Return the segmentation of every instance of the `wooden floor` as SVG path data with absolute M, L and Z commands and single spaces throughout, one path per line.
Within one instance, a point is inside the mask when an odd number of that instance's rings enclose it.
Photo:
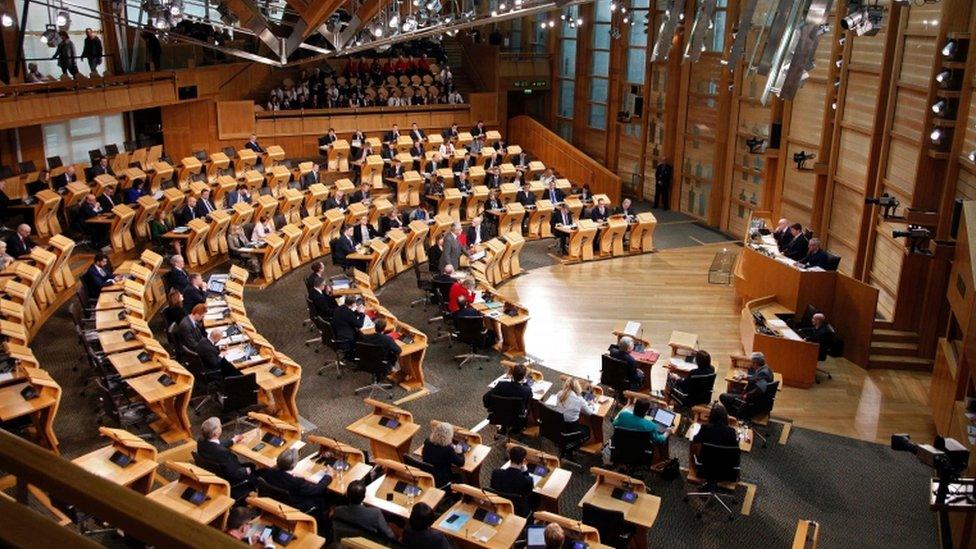
M 675 249 L 658 253 L 583 264 L 559 265 L 533 270 L 501 287 L 501 293 L 518 300 L 532 312 L 526 335 L 527 352 L 548 367 L 575 375 L 599 379 L 600 357 L 613 340 L 611 330 L 629 319 L 643 323 L 644 337 L 664 355 L 672 329 L 698 333 L 702 348 L 710 352 L 722 379 L 729 364 L 729 354 L 741 352 L 738 329 L 739 315 L 732 286 L 707 284 L 707 269 L 715 253 L 727 245 L 715 245 Z M 826 365 L 834 377 L 808 390 L 786 387 L 777 399 L 774 416 L 792 419 L 797 426 L 886 444 L 894 432 L 908 432 L 916 440 L 931 440 L 935 433 L 927 401 L 930 374 L 889 370 L 867 371 L 843 359 L 830 359 Z M 656 366 L 651 375 L 656 389 L 662 386 L 665 373 Z

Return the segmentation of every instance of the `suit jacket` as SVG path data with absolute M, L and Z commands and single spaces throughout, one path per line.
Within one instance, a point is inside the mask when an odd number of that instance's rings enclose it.
M 452 171 L 458 173 L 467 172 L 470 167 L 474 164 L 474 160 L 470 158 L 466 160 L 462 158 L 462 159 L 457 161 L 453 164 Z
M 462 466 L 465 462 L 465 456 L 454 451 L 453 447 L 449 446 L 441 446 L 433 443 L 428 439 L 423 443 L 422 452 L 422 460 L 433 467 L 433 473 L 436 486 L 441 487 L 451 482 L 453 477 L 453 465 Z
M 778 232 L 774 231 L 773 236 L 775 240 L 780 251 L 784 250 L 789 244 L 792 240 L 793 236 L 788 226 L 787 228 L 783 230 Z
M 195 287 L 191 285 L 187 285 L 182 292 L 184 301 L 183 302 L 183 309 L 189 314 L 195 306 L 206 302 L 206 291 Z
M 629 354 L 631 353 L 624 352 L 617 348 L 613 348 L 609 353 L 612 358 L 623 361 L 627 366 L 628 374 L 628 378 L 633 384 L 640 381 L 637 367 L 635 359 Z
M 357 312 L 345 305 L 335 308 L 332 320 L 332 325 L 334 336 L 337 340 L 343 340 L 351 344 L 360 338 L 360 329 L 363 325 L 365 317 L 363 313 Z
M 496 156 L 494 157 L 488 157 L 483 166 L 485 170 L 489 169 L 496 166 L 500 166 L 502 162 L 501 156 Z
M 198 199 L 194 212 L 196 216 L 202 218 L 207 216 L 211 212 L 215 210 L 216 208 L 212 202 L 206 200 Z
M 459 136 L 460 131 L 449 128 L 442 132 L 442 136 L 447 139 L 456 138 Z
M 189 206 L 184 204 L 174 214 L 175 221 L 178 226 L 184 226 L 188 224 L 188 222 L 200 216 L 196 214 L 196 211 L 189 208 Z
M 404 135 L 398 131 L 397 133 L 390 131 L 385 134 L 383 141 L 386 142 L 391 143 L 395 145 L 395 143 L 400 135 Z
M 52 184 L 55 190 L 58 190 L 64 187 L 73 182 L 79 181 L 77 175 L 71 176 L 66 172 L 56 177 L 52 178 Z
M 409 135 L 414 140 L 421 141 L 427 137 L 424 131 L 418 128 L 417 130 L 411 129 Z
M 333 250 L 333 253 L 337 261 L 344 261 L 347 255 L 355 252 L 355 239 L 351 240 L 343 234 L 336 240 L 336 244 Z
M 542 199 L 550 200 L 554 204 L 561 202 L 565 200 L 565 193 L 560 189 L 554 187 L 553 189 L 545 189 Z
M 114 176 L 115 175 L 111 167 L 109 166 L 104 167 L 104 168 L 99 165 L 92 166 L 92 173 L 93 177 L 95 176 L 102 175 L 106 174 Z
M 365 193 L 361 190 L 357 190 L 352 195 L 350 199 L 352 203 L 361 202 L 371 197 L 368 191 Z
M 521 498 L 515 501 L 515 511 L 517 515 L 525 517 L 532 511 L 531 507 L 529 503 L 529 497 L 533 493 L 534 485 L 529 473 L 518 468 L 511 467 L 497 469 L 492 472 L 490 482 L 490 486 L 493 490 L 507 494 L 519 495 Z
M 103 287 L 114 283 L 112 272 L 108 269 L 100 269 L 93 263 L 87 270 L 83 276 L 83 282 L 87 291 L 92 298 L 98 298 Z
M 474 226 L 469 226 L 466 230 L 465 237 L 466 243 L 470 246 L 476 244 L 477 237 L 476 232 Z M 480 225 L 480 237 L 481 243 L 491 239 L 485 224 Z
M 498 383 L 483 395 L 483 404 L 485 408 L 489 407 L 490 395 L 505 397 L 517 397 L 522 398 L 526 406 L 533 399 L 531 387 L 524 383 L 516 383 L 515 381 L 507 380 Z
M 494 199 L 490 198 L 485 201 L 485 210 L 498 210 L 503 208 L 503 207 L 499 199 Z
M 463 253 L 462 247 L 453 233 L 449 232 L 444 238 L 443 251 L 439 263 L 439 271 L 443 271 L 445 265 L 449 264 L 453 265 L 455 270 L 460 269 L 460 258 Z
M 566 218 L 568 221 L 568 223 L 564 222 L 561 211 L 558 210 L 552 213 L 550 220 L 551 227 L 554 231 L 556 226 L 560 224 L 565 225 L 572 225 L 574 222 L 572 212 L 566 210 Z M 561 235 L 562 233 L 556 233 Z
M 808 245 L 808 239 L 801 233 L 792 239 L 783 251 L 784 255 L 793 260 L 799 260 L 803 258 L 807 255 L 809 246 Z
M 764 365 L 749 375 L 745 391 L 747 399 L 755 397 L 765 393 L 769 384 L 774 381 L 774 373 L 768 365 Z
M 605 208 L 601 213 L 598 207 L 594 207 L 590 213 L 590 217 L 592 221 L 597 222 L 605 220 L 609 217 L 610 212 L 609 208 Z
M 313 310 L 317 316 L 329 321 L 333 318 L 334 312 L 338 306 L 334 298 L 329 296 L 324 293 L 313 288 L 309 294 L 312 302 Z
M 361 535 L 362 530 L 370 531 L 385 536 L 389 539 L 395 539 L 395 535 L 390 528 L 380 510 L 362 505 L 343 505 L 335 508 L 334 513 L 334 534 L 333 539 L 338 540 L 348 537 L 355 537 Z M 347 525 L 356 525 L 357 530 Z
M 487 174 L 485 177 L 484 183 L 487 187 L 492 188 L 496 188 L 500 186 L 502 179 L 500 175 L 492 174 Z
M 186 316 L 180 322 L 177 329 L 177 336 L 183 346 L 195 351 L 200 340 L 205 337 L 205 331 L 202 325 L 194 323 L 190 316 Z
M 101 206 L 103 211 L 107 212 L 111 212 L 115 205 L 117 205 L 113 198 L 109 194 L 103 193 L 96 198 Z
M 536 202 L 536 198 L 534 193 L 530 191 L 526 192 L 527 191 L 519 190 L 516 195 L 516 201 L 524 206 L 534 205 Z
M 363 232 L 365 226 L 365 231 L 368 235 L 370 239 L 374 238 L 378 236 L 376 229 L 370 224 L 368 223 L 364 225 L 356 225 L 354 229 L 353 238 L 356 244 L 362 244 L 365 240 Z
M 184 270 L 180 270 L 173 268 L 164 276 L 167 288 L 171 289 L 175 288 L 182 293 L 184 289 L 188 286 L 189 282 L 188 274 Z
M 29 254 L 32 249 L 36 246 L 36 243 L 28 236 L 22 240 L 20 236 L 16 233 L 8 237 L 7 242 L 7 253 L 14 258 L 18 258 Z
M 387 334 L 374 333 L 362 336 L 361 341 L 368 344 L 377 346 L 385 349 L 387 353 L 386 360 L 391 367 L 396 364 L 402 351 L 400 347 L 392 337 Z
M 331 197 L 325 201 L 323 207 L 325 211 L 336 208 L 345 209 L 348 207 L 348 203 L 344 196 L 341 200 L 337 200 L 333 197 Z
M 245 143 L 244 147 L 253 151 L 260 154 L 265 152 L 263 148 L 256 142 L 252 143 L 253 142 L 249 141 Z
M 204 458 L 217 464 L 220 470 L 216 474 L 231 483 L 236 483 L 248 479 L 250 475 L 248 471 L 243 464 L 241 464 L 237 457 L 229 448 L 232 444 L 230 440 L 222 441 L 218 444 L 208 440 L 201 439 L 197 441 L 197 454 Z
M 243 195 L 237 190 L 232 190 L 227 193 L 225 200 L 227 208 L 233 207 L 236 203 L 241 202 L 251 203 L 252 199 L 251 194 Z
M 631 208 L 624 210 L 622 206 L 617 206 L 619 207 L 614 208 L 613 213 L 615 215 L 621 215 L 630 216 L 635 215 L 633 208 Z
M 412 158 L 423 158 L 425 152 L 422 145 L 418 147 L 411 147 L 408 152 Z
M 821 249 L 813 253 L 809 253 L 804 257 L 799 262 L 807 267 L 817 267 L 827 270 L 829 258 L 825 251 Z
M 327 473 L 319 482 L 314 484 L 285 471 L 275 468 L 261 470 L 258 475 L 272 486 L 287 492 L 293 506 L 305 512 L 313 507 L 322 507 L 324 498 L 328 493 L 328 486 L 333 479 Z
M 302 175 L 300 182 L 302 190 L 308 189 L 310 185 L 317 183 L 318 177 L 316 173 L 310 171 Z
M 380 235 L 384 236 L 391 230 L 395 228 L 402 228 L 403 224 L 402 220 L 398 217 L 394 219 L 385 216 L 380 219 L 379 226 L 380 226 L 379 233 Z
M 86 203 L 81 206 L 79 210 L 79 217 L 81 221 L 86 221 L 84 220 L 90 219 L 104 212 L 103 211 L 99 203 L 96 211 L 96 206 L 95 206 L 86 202 Z M 8 246 L 8 252 L 9 250 L 9 244 Z
M 236 368 L 228 361 L 224 357 L 220 356 L 219 350 L 208 337 L 201 337 L 197 344 L 195 351 L 198 355 L 206 371 L 207 370 L 219 370 L 222 376 L 226 377 L 240 375 Z

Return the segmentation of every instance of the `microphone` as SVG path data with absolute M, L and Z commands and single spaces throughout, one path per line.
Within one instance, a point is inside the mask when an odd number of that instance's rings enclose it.
M 491 512 L 498 514 L 497 513 L 497 506 L 492 500 L 489 495 L 483 487 L 478 488 L 484 496 L 486 501 L 491 507 Z

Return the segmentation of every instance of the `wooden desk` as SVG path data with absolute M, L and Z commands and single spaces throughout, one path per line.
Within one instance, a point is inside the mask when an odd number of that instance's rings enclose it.
M 387 514 L 405 519 L 409 518 L 413 505 L 422 502 L 428 504 L 432 509 L 436 508 L 445 495 L 443 491 L 435 487 L 433 476 L 419 469 L 405 465 L 396 461 L 379 458 L 375 462 L 385 473 L 366 486 L 365 504 L 377 508 Z M 420 493 L 410 497 L 405 491 L 419 489 Z
M 580 520 L 567 518 L 557 514 L 545 511 L 536 511 L 533 515 L 533 520 L 538 524 L 558 524 L 562 529 L 567 540 L 575 540 L 584 542 L 587 548 L 600 549 L 609 549 L 612 547 L 600 543 L 600 536 L 598 531 L 594 527 L 583 524 Z
M 590 439 L 580 447 L 581 451 L 591 454 L 598 454 L 602 453 L 605 437 L 603 427 L 606 419 L 614 405 L 616 399 L 604 394 L 602 388 L 596 385 L 592 385 L 586 380 L 577 378 L 583 392 L 592 391 L 595 397 L 596 411 L 593 415 L 580 414 L 579 423 L 586 425 L 590 428 Z M 553 393 L 544 403 L 549 406 L 555 406 L 558 393 Z M 570 376 L 562 375 L 559 380 L 564 381 Z
M 107 355 L 106 357 L 113 368 L 123 379 L 140 376 L 152 372 L 161 370 L 165 367 L 163 363 L 153 357 L 156 355 L 146 347 L 149 342 L 155 342 L 155 339 L 145 337 L 140 335 L 136 338 L 144 347 L 131 350 L 115 353 Z M 140 356 L 146 357 L 146 361 L 140 360 Z M 164 351 L 162 358 L 168 358 Z
M 426 263 L 428 260 L 425 247 L 425 243 L 429 230 L 428 224 L 423 221 L 417 220 L 409 222 L 407 236 L 407 241 L 404 245 L 405 265 L 409 267 L 417 263 Z
M 413 437 L 419 429 L 419 425 L 413 422 L 412 414 L 395 406 L 372 399 L 366 398 L 363 403 L 373 408 L 371 413 L 349 425 L 346 429 L 352 433 L 366 438 L 370 441 L 373 457 L 397 461 L 402 461 L 402 455 L 410 451 L 411 443 Z M 389 420 L 395 420 L 400 424 L 393 428 L 387 427 L 381 424 L 381 420 L 385 423 Z
M 484 492 L 478 488 L 464 484 L 453 484 L 451 490 L 462 498 L 438 518 L 433 527 L 447 535 L 460 547 L 507 548 L 513 546 L 516 540 L 521 533 L 527 521 L 515 514 L 513 504 L 508 499 Z M 494 527 L 473 517 L 480 510 L 497 514 L 501 522 Z M 446 520 L 466 520 L 458 532 L 446 526 Z
M 349 160 L 350 146 L 347 140 L 343 139 L 338 139 L 333 142 L 331 147 L 328 152 L 328 171 L 349 172 Z
M 485 300 L 501 302 L 516 309 L 515 316 L 509 315 L 504 312 L 505 307 L 489 309 L 487 303 L 474 303 L 473 307 L 483 313 L 488 320 L 494 327 L 499 340 L 495 347 L 507 358 L 514 359 L 524 356 L 526 352 L 524 337 L 526 327 L 530 317 L 526 308 L 516 302 L 509 300 L 487 288 L 482 288 Z
M 423 184 L 423 179 L 417 171 L 413 170 L 408 170 L 404 172 L 402 179 L 397 179 L 397 202 L 400 207 L 415 207 L 419 205 L 421 191 Z
M 344 461 L 348 468 L 336 468 L 336 473 L 328 487 L 331 492 L 344 496 L 351 482 L 364 479 L 372 471 L 373 467 L 366 463 L 363 452 L 356 448 L 333 439 L 321 436 L 311 435 L 307 440 L 309 444 L 319 444 L 318 450 L 302 459 L 295 467 L 292 474 L 313 483 L 317 483 L 318 476 L 325 468 L 327 464 L 333 465 L 335 461 Z
M 249 412 L 248 417 L 257 427 L 243 434 L 240 442 L 232 445 L 230 450 L 242 458 L 252 462 L 261 467 L 273 468 L 279 455 L 293 446 L 300 441 L 301 432 L 299 427 L 266 414 L 255 412 Z M 277 447 L 264 439 L 270 440 L 273 436 L 281 439 L 282 443 Z
M 249 496 L 246 501 L 250 507 L 258 510 L 259 514 L 251 521 L 249 533 L 259 536 L 266 527 L 276 527 L 289 533 L 294 537 L 284 546 L 274 541 L 274 548 L 287 547 L 291 549 L 317 549 L 323 547 L 326 542 L 325 538 L 317 535 L 317 524 L 314 518 L 291 507 L 270 498 L 254 496 Z
M 387 324 L 392 325 L 399 335 L 410 334 L 414 340 L 410 343 L 405 343 L 399 336 L 396 341 L 401 350 L 399 361 L 399 370 L 390 374 L 389 378 L 409 392 L 416 391 L 424 388 L 425 382 L 423 363 L 428 345 L 428 336 L 420 330 L 393 318 L 394 322 Z
M 541 510 L 559 513 L 559 501 L 572 476 L 570 471 L 560 468 L 560 461 L 557 457 L 532 448 L 514 443 L 506 443 L 506 452 L 515 446 L 521 446 L 526 452 L 526 462 L 529 472 L 534 484 L 533 492 L 539 496 Z M 501 467 L 506 468 L 510 466 L 509 460 Z M 546 469 L 543 475 L 538 474 L 543 472 L 539 467 Z M 537 516 L 539 511 L 535 511 Z
M 383 173 L 384 162 L 381 156 L 377 154 L 368 155 L 362 168 L 361 177 L 361 181 L 369 183 L 374 190 L 383 189 Z
M 21 365 L 26 380 L 0 388 L 0 422 L 6 423 L 27 416 L 33 425 L 33 442 L 58 454 L 58 440 L 54 432 L 53 425 L 60 403 L 62 389 L 46 371 Z M 39 395 L 30 400 L 25 400 L 21 393 L 31 385 Z
M 603 256 L 611 256 L 615 257 L 624 255 L 623 238 L 628 226 L 627 220 L 616 217 L 612 217 L 607 220 L 605 225 L 601 232 L 600 239 L 600 254 Z
M 626 521 L 636 527 L 636 533 L 632 542 L 636 547 L 647 547 L 647 531 L 652 527 L 660 510 L 661 499 L 648 493 L 643 481 L 610 471 L 594 467 L 589 470 L 596 478 L 595 483 L 584 496 L 578 504 L 581 509 L 586 502 L 603 509 L 622 512 Z M 613 497 L 614 489 L 635 492 L 636 498 L 632 504 Z
M 550 221 L 555 207 L 551 201 L 543 199 L 536 202 L 534 207 L 530 211 L 527 234 L 529 239 L 547 238 L 552 236 Z
M 150 426 L 166 443 L 192 439 L 191 428 L 187 412 L 194 382 L 194 377 L 176 361 L 160 358 L 165 369 L 125 380 L 129 386 L 148 406 L 159 417 Z M 167 374 L 175 382 L 169 386 L 165 386 L 158 380 L 162 374 Z
M 792 387 L 811 388 L 815 381 L 819 344 L 805 341 L 784 323 L 779 315 L 794 317 L 794 312 L 777 302 L 773 295 L 747 302 L 741 311 L 740 320 L 740 336 L 744 354 L 748 356 L 753 352 L 762 352 L 765 356 L 766 362 L 778 373 L 782 373 L 785 384 Z M 754 321 L 754 313 L 761 315 L 765 320 L 765 325 L 777 335 L 769 335 L 759 332 Z
M 706 405 L 697 405 L 692 408 L 693 420 L 695 422 L 690 425 L 685 434 L 687 440 L 692 441 L 699 432 L 701 425 L 708 423 L 710 407 Z M 753 430 L 739 422 L 736 418 L 729 416 L 729 425 L 733 427 L 737 432 L 739 447 L 742 452 L 751 452 L 754 439 Z
M 297 395 L 301 379 L 302 369 L 299 365 L 281 353 L 275 353 L 275 360 L 271 363 L 266 363 L 248 367 L 241 370 L 242 374 L 247 375 L 252 373 L 256 374 L 256 381 L 259 388 L 259 401 L 267 410 L 272 411 L 276 418 L 299 427 L 299 415 L 297 407 Z M 273 368 L 285 371 L 282 375 L 277 376 L 272 373 Z
M 503 281 L 521 274 L 520 259 L 520 254 L 525 244 L 525 240 L 522 236 L 520 231 L 513 231 L 501 236 L 505 242 L 506 246 L 499 263 Z
M 152 489 L 158 464 L 156 461 L 157 451 L 153 445 L 124 430 L 104 427 L 99 427 L 99 433 L 110 440 L 112 444 L 74 459 L 72 462 L 91 473 L 122 486 L 129 487 L 143 494 L 148 494 Z M 117 453 L 131 460 L 127 465 L 121 466 L 110 459 Z
M 680 355 L 687 355 L 697 350 L 699 346 L 699 335 L 675 330 L 671 334 L 668 345 L 671 349 L 671 356 Z
M 489 190 L 487 186 L 481 185 L 476 185 L 472 182 L 471 190 L 465 202 L 465 219 L 470 220 L 483 212 L 483 206 L 487 199 L 489 194 Z
M 38 237 L 43 238 L 47 238 L 62 231 L 58 217 L 59 205 L 61 202 L 61 196 L 49 189 L 43 189 L 34 194 L 37 201 L 34 218 L 35 220 L 35 230 Z
M 216 475 L 190 463 L 171 461 L 162 466 L 180 475 L 178 479 L 148 494 L 148 498 L 200 523 L 210 525 L 221 530 L 225 529 L 227 516 L 235 501 L 230 496 L 230 484 Z M 207 498 L 197 506 L 181 497 L 188 489 L 204 494 Z
M 630 238 L 628 248 L 631 252 L 637 252 L 648 253 L 654 251 L 653 236 L 657 223 L 655 216 L 650 212 L 644 212 L 636 215 L 634 224 L 631 225 L 630 232 Z
M 208 180 L 213 181 L 220 175 L 220 173 L 228 169 L 230 165 L 230 159 L 225 153 L 221 152 L 210 153 L 207 169 L 207 174 Z
M 464 453 L 465 461 L 463 465 L 456 468 L 461 474 L 465 482 L 480 488 L 480 472 L 485 459 L 491 453 L 491 447 L 482 444 L 482 437 L 478 434 L 453 424 L 454 443 L 464 442 L 470 447 Z M 412 452 L 417 456 L 422 456 L 423 443 Z M 431 420 L 431 427 L 432 431 L 441 422 L 437 420 Z
M 178 175 L 178 182 L 181 189 L 186 187 L 191 179 L 200 174 L 202 167 L 201 162 L 196 158 L 192 156 L 184 157 L 180 162 L 180 169 Z
M 593 241 L 596 235 L 598 227 L 594 222 L 588 219 L 580 219 L 576 225 L 567 227 L 560 225 L 556 225 L 556 230 L 564 233 L 569 236 L 568 249 L 568 258 L 572 260 L 588 261 L 593 259 Z

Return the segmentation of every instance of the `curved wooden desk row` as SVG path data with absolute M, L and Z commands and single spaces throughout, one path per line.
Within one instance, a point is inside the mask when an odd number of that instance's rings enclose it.
M 47 246 L 35 246 L 28 256 L 16 260 L 0 273 L 0 334 L 21 345 L 27 345 L 46 320 L 71 293 L 76 281 L 67 262 L 75 246 L 74 241 L 62 235 L 56 235 L 49 239 Z
M 630 219 L 616 215 L 603 222 L 597 222 L 587 219 L 578 220 L 572 227 L 557 225 L 556 230 L 566 234 L 568 238 L 568 259 L 572 261 L 583 261 L 654 252 L 653 235 L 657 222 L 652 212 L 642 212 Z M 629 236 L 629 242 L 625 247 L 624 242 Z M 598 243 L 594 250 L 594 243 L 597 239 Z
M 0 424 L 11 425 L 21 422 L 27 422 L 26 432 L 29 440 L 55 453 L 59 453 L 58 442 L 53 426 L 60 403 L 62 390 L 60 386 L 40 365 L 30 348 L 25 345 L 9 340 L 3 344 L 3 354 L 12 359 L 13 367 L 11 371 L 0 375 Z

